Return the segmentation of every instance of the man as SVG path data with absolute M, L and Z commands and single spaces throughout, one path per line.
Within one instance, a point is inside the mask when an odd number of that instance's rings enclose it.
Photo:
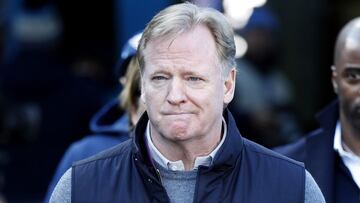
M 62 177 L 52 196 L 51 202 L 77 202 L 248 202 L 278 202 L 324 202 L 321 192 L 312 178 L 299 163 L 274 153 L 241 137 L 231 114 L 226 107 L 233 98 L 236 74 L 234 64 L 235 48 L 233 34 L 231 27 L 223 15 L 212 9 L 201 8 L 188 3 L 171 6 L 162 11 L 153 18 L 144 31 L 138 49 L 138 54 L 142 83 L 141 98 L 146 108 L 146 112 L 140 119 L 134 131 L 132 141 L 128 141 L 94 157 L 74 164 Z
M 332 82 L 335 93 L 338 95 L 338 100 L 333 102 L 321 112 L 318 115 L 321 127 L 297 142 L 277 149 L 276 150 L 297 160 L 304 162 L 306 167 L 311 173 L 319 185 L 328 203 L 338 203 L 343 202 L 350 203 L 354 202 L 359 203 L 360 199 L 360 18 L 355 18 L 346 25 L 341 31 L 336 41 L 334 63 L 332 67 Z

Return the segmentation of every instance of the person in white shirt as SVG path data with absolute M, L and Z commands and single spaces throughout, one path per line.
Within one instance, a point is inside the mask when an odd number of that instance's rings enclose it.
M 324 195 L 327 202 L 334 203 L 359 203 L 360 199 L 360 16 L 347 23 L 338 35 L 335 47 L 334 65 L 331 67 L 333 88 L 338 98 L 317 115 L 321 127 L 295 143 L 285 146 L 280 147 L 275 150 L 299 161 L 304 162 L 307 170 L 313 175 Z

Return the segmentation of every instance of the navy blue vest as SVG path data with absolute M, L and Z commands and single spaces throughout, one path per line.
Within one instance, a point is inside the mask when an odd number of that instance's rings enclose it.
M 199 166 L 195 189 L 194 202 L 218 202 L 271 203 L 304 203 L 305 170 L 302 164 L 275 153 L 240 136 L 230 112 L 225 111 L 224 116 L 228 126 L 226 139 L 216 155 L 212 167 Z M 98 203 L 125 202 L 170 202 L 157 172 L 147 151 L 144 135 L 148 119 L 146 113 L 140 120 L 136 128 L 132 139 L 102 153 L 73 165 L 72 172 L 72 202 L 94 202 Z

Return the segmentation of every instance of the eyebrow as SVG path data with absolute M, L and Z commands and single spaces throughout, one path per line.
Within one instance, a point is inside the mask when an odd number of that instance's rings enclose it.
M 204 75 L 196 71 L 186 71 L 182 74 L 185 75 Z
M 186 70 L 188 71 L 184 71 L 184 72 L 180 74 L 183 75 L 194 75 L 205 76 L 205 74 L 203 74 L 195 70 Z M 166 68 L 158 70 L 157 70 L 150 74 L 151 75 L 160 74 L 164 74 L 171 75 L 171 72 L 167 70 L 166 69 Z
M 165 70 L 158 70 L 150 74 L 151 75 L 161 74 L 170 75 L 170 72 Z

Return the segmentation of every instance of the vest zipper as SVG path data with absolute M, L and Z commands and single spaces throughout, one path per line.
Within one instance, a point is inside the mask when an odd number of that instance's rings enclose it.
M 160 182 L 163 186 L 163 183 L 160 172 L 156 167 L 156 170 L 155 170 L 159 180 L 160 180 Z

